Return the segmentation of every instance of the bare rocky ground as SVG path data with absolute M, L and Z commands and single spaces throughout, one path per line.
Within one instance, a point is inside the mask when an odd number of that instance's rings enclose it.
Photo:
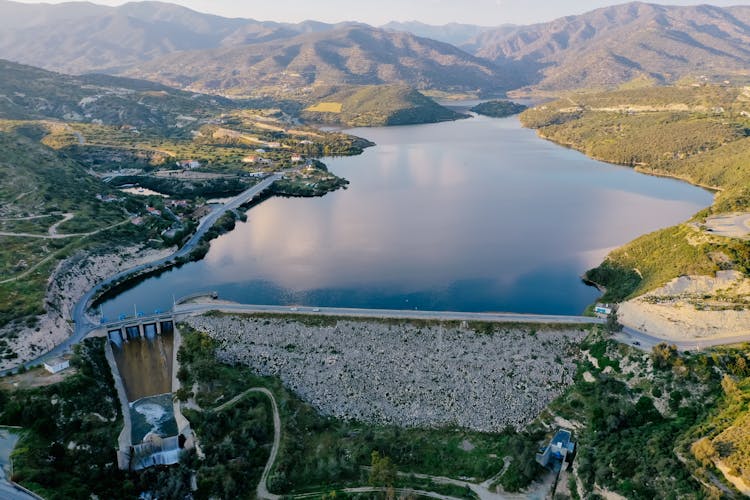
M 134 246 L 121 249 L 116 252 L 95 255 L 81 252 L 61 262 L 50 277 L 45 302 L 45 313 L 37 318 L 37 324 L 33 327 L 13 325 L 0 329 L 0 338 L 13 338 L 9 342 L 18 358 L 10 360 L 0 360 L 0 369 L 12 368 L 39 355 L 43 352 L 48 351 L 72 334 L 72 326 L 70 312 L 79 298 L 98 282 L 115 273 L 140 264 L 154 261 L 171 253 L 173 249 L 154 250 Z
M 574 359 L 580 355 L 578 345 L 586 332 L 574 330 L 544 330 L 534 333 L 530 325 L 528 329 L 497 325 L 495 333 L 489 334 L 455 326 L 426 326 L 408 323 L 391 324 L 365 320 L 340 320 L 333 326 L 307 326 L 293 319 L 228 316 L 194 316 L 186 321 L 194 328 L 205 332 L 220 343 L 218 356 L 221 361 L 248 365 L 259 374 L 277 376 L 293 391 L 323 414 L 369 422 L 407 426 L 429 426 L 456 425 L 481 431 L 497 432 L 510 425 L 520 429 L 531 421 L 572 382 L 575 371 Z
M 637 298 L 625 302 L 619 305 L 618 314 L 619 321 L 626 325 L 667 339 L 686 340 L 746 335 L 750 334 L 750 280 L 737 271 L 729 270 L 717 272 L 715 277 L 707 276 L 684 276 L 676 278 L 664 286 Z

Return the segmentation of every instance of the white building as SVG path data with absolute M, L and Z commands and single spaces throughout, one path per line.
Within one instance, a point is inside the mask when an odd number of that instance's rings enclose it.
M 60 372 L 66 369 L 70 366 L 70 361 L 62 358 L 55 358 L 44 363 L 44 367 L 49 373 L 55 374 Z

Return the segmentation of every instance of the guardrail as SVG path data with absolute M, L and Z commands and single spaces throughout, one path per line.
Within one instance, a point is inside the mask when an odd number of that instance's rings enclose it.
M 99 327 L 110 329 L 137 324 L 150 323 L 154 323 L 160 321 L 173 321 L 173 317 L 174 315 L 172 311 L 168 311 L 168 312 L 145 316 L 133 316 L 119 320 L 100 324 Z

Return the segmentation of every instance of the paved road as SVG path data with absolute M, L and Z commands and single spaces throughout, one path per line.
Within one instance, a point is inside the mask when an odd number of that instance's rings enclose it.
M 510 313 L 483 313 L 415 310 L 403 310 L 336 308 L 321 308 L 266 305 L 207 303 L 198 303 L 178 304 L 174 312 L 178 315 L 187 315 L 204 313 L 213 310 L 230 313 L 264 313 L 287 314 L 304 314 L 387 319 L 389 318 L 402 319 L 453 320 L 523 323 L 586 324 L 604 324 L 607 320 L 585 316 L 545 315 Z M 663 342 L 676 345 L 679 351 L 694 351 L 722 345 L 729 345 L 750 342 L 750 335 L 679 341 L 660 337 L 625 326 L 622 331 L 613 337 L 617 340 L 649 352 L 653 346 Z
M 750 342 L 750 335 L 733 336 L 703 339 L 682 340 L 678 341 L 659 337 L 625 326 L 622 331 L 613 337 L 618 341 L 632 345 L 646 351 L 650 351 L 652 347 L 660 343 L 664 342 L 675 345 L 679 351 L 699 351 L 708 348 L 723 345 L 730 345 Z
M 91 322 L 86 313 L 91 301 L 103 288 L 128 276 L 151 269 L 155 269 L 174 259 L 188 255 L 196 247 L 200 240 L 215 222 L 228 210 L 235 210 L 268 188 L 272 183 L 281 178 L 281 174 L 273 174 L 223 205 L 215 207 L 213 211 L 201 220 L 195 233 L 181 249 L 168 256 L 153 262 L 140 265 L 118 273 L 99 283 L 88 291 L 79 299 L 74 308 L 71 315 L 75 323 L 74 332 L 69 338 L 48 352 L 23 364 L 27 367 L 38 365 L 49 359 L 59 356 L 84 339 L 90 332 L 100 326 Z M 0 371 L 0 376 L 10 372 L 15 370 Z
M 225 312 L 246 313 L 305 314 L 352 317 L 391 319 L 410 319 L 476 321 L 530 323 L 583 324 L 604 324 L 604 320 L 598 318 L 583 316 L 549 315 L 506 313 L 459 312 L 447 311 L 405 310 L 342 308 L 326 307 L 321 308 L 268 305 L 228 304 L 212 302 L 214 303 L 200 303 L 178 304 L 175 308 L 175 314 L 196 314 L 214 310 Z
M 4 500 L 24 500 L 35 499 L 35 497 L 12 485 L 6 477 L 6 473 L 10 471 L 11 462 L 10 456 L 19 438 L 19 436 L 6 428 L 0 428 L 0 498 Z

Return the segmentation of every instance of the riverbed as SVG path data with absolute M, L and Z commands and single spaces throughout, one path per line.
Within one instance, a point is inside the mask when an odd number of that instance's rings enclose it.
M 170 308 L 173 298 L 203 290 L 217 290 L 222 298 L 247 303 L 347 307 L 579 314 L 599 293 L 581 282 L 580 275 L 598 264 L 609 251 L 645 233 L 681 222 L 712 202 L 712 193 L 680 181 L 638 174 L 629 168 L 605 164 L 538 138 L 533 131 L 522 128 L 517 118 L 474 117 L 466 120 L 426 125 L 347 130 L 377 143 L 359 156 L 323 159 L 331 171 L 350 180 L 350 187 L 319 198 L 273 198 L 250 210 L 248 220 L 213 242 L 206 258 L 145 281 L 102 305 L 107 318 L 133 309 L 133 303 L 144 309 Z

